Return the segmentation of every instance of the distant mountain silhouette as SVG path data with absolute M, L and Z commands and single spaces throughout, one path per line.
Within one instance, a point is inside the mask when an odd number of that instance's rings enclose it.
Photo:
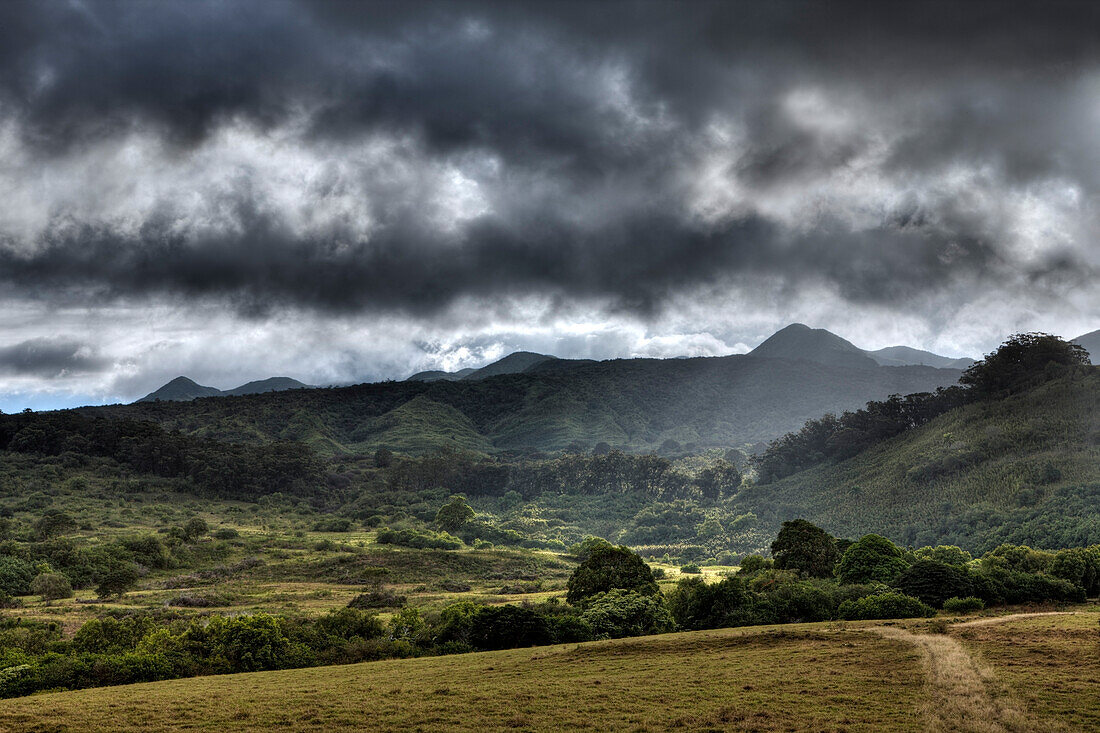
M 877 368 L 878 364 L 862 350 L 846 340 L 824 329 L 813 329 L 803 324 L 797 323 L 788 326 L 775 333 L 752 351 L 749 356 L 780 359 L 799 360 L 840 367 L 867 369 Z
M 406 381 L 422 381 L 427 382 L 444 380 L 445 381 L 459 381 L 477 370 L 473 368 L 466 368 L 455 372 L 450 372 L 438 370 L 432 370 L 419 372 L 408 377 Z
M 864 352 L 882 366 L 897 366 L 916 365 L 931 366 L 937 368 L 966 369 L 976 361 L 973 359 L 964 357 L 960 358 L 947 357 L 906 346 L 892 346 L 877 350 Z
M 223 391 L 216 388 L 200 385 L 185 376 L 179 376 L 153 392 L 136 401 L 139 402 L 174 401 L 188 401 L 205 397 L 245 395 L 296 389 L 310 388 L 310 386 L 296 380 L 285 377 L 273 377 L 268 379 L 250 382 L 228 391 Z
M 508 355 L 497 361 L 478 369 L 468 368 L 454 372 L 438 371 L 423 371 L 408 377 L 406 381 L 441 381 L 478 380 L 501 375 L 523 373 L 535 367 L 551 361 L 571 361 L 569 360 L 558 360 L 557 357 L 529 352 L 520 351 Z
M 1100 329 L 1092 332 L 1084 334 L 1073 339 L 1072 342 L 1081 346 L 1087 350 L 1090 355 L 1091 363 L 1095 365 L 1100 365 Z

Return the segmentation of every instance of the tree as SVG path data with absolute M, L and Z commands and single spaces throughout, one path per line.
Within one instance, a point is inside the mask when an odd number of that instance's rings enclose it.
M 3 554 L 0 558 L 0 593 L 15 596 L 29 595 L 30 591 L 30 586 L 35 574 L 34 567 L 27 561 Z
M 777 568 L 797 571 L 811 577 L 823 578 L 832 576 L 834 567 L 839 557 L 834 537 L 805 519 L 796 520 L 784 522 L 776 539 L 771 545 L 771 551 Z
M 753 618 L 753 598 L 744 581 L 737 577 L 728 577 L 717 583 L 709 584 L 700 578 L 682 578 L 669 596 L 668 603 L 673 618 L 682 629 L 694 630 L 726 627 L 751 623 Z
M 902 550 L 885 537 L 869 533 L 847 548 L 836 566 L 836 574 L 841 584 L 880 582 L 890 584 L 908 567 Z
M 657 595 L 659 588 L 651 570 L 641 557 L 624 546 L 616 547 L 595 547 L 585 560 L 574 570 L 567 583 L 567 601 L 571 604 L 577 604 L 592 596 L 617 588 L 635 591 L 644 595 Z
M 472 508 L 468 505 L 464 496 L 460 495 L 453 495 L 450 500 L 439 509 L 434 520 L 436 525 L 442 530 L 450 532 L 456 531 L 474 518 L 475 514 Z
M 918 598 L 923 602 L 934 607 L 942 607 L 945 600 L 952 597 L 963 598 L 972 595 L 975 590 L 966 569 L 933 560 L 918 560 L 898 576 L 893 585 L 904 594 Z
M 43 601 L 48 603 L 53 600 L 73 597 L 73 591 L 68 577 L 62 573 L 50 572 L 44 572 L 35 577 L 31 585 L 31 592 L 41 597 Z
M 967 386 L 984 396 L 994 396 L 1022 391 L 1045 381 L 1063 372 L 1065 368 L 1090 365 L 1088 352 L 1082 347 L 1046 333 L 1025 333 L 1012 336 L 995 351 L 969 367 L 959 379 L 959 383 Z
M 122 596 L 133 587 L 138 578 L 138 570 L 134 563 L 113 558 L 100 573 L 96 589 L 97 597 L 106 598 L 113 595 Z

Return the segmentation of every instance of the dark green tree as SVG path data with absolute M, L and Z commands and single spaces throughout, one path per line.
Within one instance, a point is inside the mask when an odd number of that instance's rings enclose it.
M 931 560 L 919 560 L 899 574 L 893 585 L 904 594 L 918 598 L 925 603 L 938 608 L 949 598 L 964 598 L 972 595 L 974 591 L 973 584 L 965 568 Z
M 1029 388 L 1063 372 L 1068 367 L 1090 365 L 1088 352 L 1082 347 L 1046 333 L 1024 333 L 1012 336 L 997 349 L 982 360 L 970 366 L 959 379 L 960 383 L 969 387 L 984 396 L 992 396 L 1015 393 Z
M 880 582 L 890 584 L 908 567 L 903 551 L 886 538 L 875 534 L 868 534 L 847 548 L 836 566 L 836 575 L 842 584 Z
M 839 557 L 834 537 L 805 519 L 797 519 L 783 523 L 775 541 L 770 545 L 776 568 L 796 571 L 811 577 L 832 577 L 834 567 Z
M 567 601 L 571 604 L 577 604 L 594 595 L 618 588 L 635 591 L 644 595 L 654 595 L 659 593 L 659 588 L 651 570 L 641 557 L 623 545 L 616 547 L 598 547 L 592 550 L 587 557 L 574 571 L 568 581 Z
M 435 517 L 435 523 L 440 529 L 450 532 L 456 531 L 474 518 L 475 514 L 472 508 L 467 504 L 466 497 L 461 495 L 454 495 L 438 511 Z
M 73 591 L 68 577 L 61 573 L 45 572 L 35 577 L 31 585 L 31 592 L 39 596 L 48 603 L 53 600 L 73 597 Z
M 100 573 L 96 589 L 97 597 L 106 598 L 113 595 L 122 596 L 135 585 L 138 578 L 138 570 L 135 563 L 112 559 Z

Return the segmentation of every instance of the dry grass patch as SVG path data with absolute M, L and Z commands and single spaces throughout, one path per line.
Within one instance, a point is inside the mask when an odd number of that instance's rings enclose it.
M 424 731 L 447 730 L 510 731 L 620 730 L 865 731 L 921 731 L 919 706 L 923 680 L 918 653 L 911 647 L 863 631 L 801 626 L 673 634 L 625 640 L 289 671 L 200 678 L 44 695 L 0 702 L 0 730 L 58 729 L 72 731 L 121 730 L 341 730 Z

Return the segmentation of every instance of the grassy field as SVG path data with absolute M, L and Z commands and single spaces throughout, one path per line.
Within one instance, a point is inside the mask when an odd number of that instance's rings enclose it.
M 674 634 L 624 640 L 280 672 L 213 677 L 43 695 L 0 703 L 0 729 L 73 731 L 118 729 L 185 730 L 435 730 L 461 728 L 475 730 L 772 730 L 811 729 L 821 731 L 920 730 L 921 672 L 917 653 L 907 645 L 893 643 L 866 631 L 829 629 L 816 625 Z
M 1094 605 L 1071 614 L 952 623 L 929 621 L 808 624 L 684 633 L 612 641 L 275 672 L 209 677 L 41 695 L 0 702 L 0 731 L 189 730 L 542 730 L 923 731 L 1087 731 L 1100 725 L 1100 663 L 1097 631 L 1100 612 Z

